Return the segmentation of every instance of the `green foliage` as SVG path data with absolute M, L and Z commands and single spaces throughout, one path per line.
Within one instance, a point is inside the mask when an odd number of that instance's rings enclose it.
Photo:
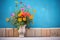
M 30 20 L 28 16 L 26 17 L 26 21 L 23 21 L 23 19 L 20 23 L 18 20 L 19 17 L 17 15 L 22 11 L 17 11 L 19 12 L 15 12 L 15 16 L 12 17 L 11 15 L 9 22 L 13 25 L 18 29 L 20 28 L 18 27 L 25 25 L 26 24 L 27 25 L 26 28 L 31 28 L 29 26 L 30 22 L 32 22 L 32 20 Z
M 29 11 L 29 8 L 26 7 L 24 5 L 20 5 L 20 8 L 21 10 L 19 10 L 17 11 L 17 8 L 16 11 L 14 12 L 13 16 L 10 17 L 9 19 L 6 20 L 11 23 L 12 25 L 14 25 L 18 30 L 20 26 L 22 26 L 26 24 L 27 25 L 26 28 L 31 28 L 29 26 L 32 21 L 32 19 L 31 20 L 29 15 L 30 15 L 30 11 Z M 23 19 L 26 16 L 26 21 L 23 20 Z M 21 22 L 19 18 L 22 18 L 22 21 Z M 20 14 L 23 14 L 24 16 L 20 16 Z M 25 12 L 26 14 L 22 13 L 21 12 L 23 11 L 23 12 Z M 27 14 L 28 16 L 25 15 Z M 19 14 L 19 17 L 18 14 Z M 18 19 L 19 19 L 19 22 Z M 9 21 L 8 21 L 9 20 Z

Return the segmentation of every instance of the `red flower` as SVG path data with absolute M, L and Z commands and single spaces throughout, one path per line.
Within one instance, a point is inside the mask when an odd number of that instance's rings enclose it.
M 26 17 L 26 13 L 24 11 L 22 14 L 23 17 Z
M 26 12 L 26 16 L 28 16 L 28 17 L 32 15 L 28 12 Z
M 32 15 L 28 12 L 25 12 L 23 11 L 21 16 L 25 17 L 28 16 L 28 17 Z

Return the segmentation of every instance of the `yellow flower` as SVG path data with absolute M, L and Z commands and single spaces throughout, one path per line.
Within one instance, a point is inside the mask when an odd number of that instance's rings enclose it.
M 19 17 L 23 14 L 19 13 L 18 16 Z
M 6 18 L 7 23 L 9 20 L 9 18 Z
M 23 18 L 23 21 L 26 21 L 26 18 Z
M 18 17 L 22 16 L 22 12 L 23 14 L 22 10 L 21 13 L 18 14 Z
M 33 19 L 33 18 L 32 14 L 29 18 L 32 19 Z
M 21 22 L 22 20 L 22 18 L 18 18 L 18 21 Z
M 36 10 L 33 10 L 34 13 L 36 13 Z

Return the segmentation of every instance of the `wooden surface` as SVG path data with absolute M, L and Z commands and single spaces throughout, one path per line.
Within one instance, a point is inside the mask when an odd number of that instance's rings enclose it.
M 26 29 L 25 37 L 60 37 L 60 29 Z M 0 37 L 19 37 L 19 34 L 17 29 L 15 28 L 0 28 Z

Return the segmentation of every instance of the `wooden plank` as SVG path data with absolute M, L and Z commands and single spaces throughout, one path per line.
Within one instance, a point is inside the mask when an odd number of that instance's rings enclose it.
M 13 36 L 15 37 L 19 37 L 19 34 L 17 29 L 15 28 L 13 28 Z
M 53 37 L 57 37 L 58 33 L 57 35 L 58 30 L 56 29 L 50 29 L 51 35 L 49 36 Z
M 50 37 L 50 29 L 46 29 L 46 36 L 49 37 Z
M 0 37 L 4 36 L 3 35 L 3 32 L 1 28 L 0 30 Z
M 4 28 L 0 28 L 0 37 L 6 36 L 5 35 L 5 29 Z
M 26 33 L 26 37 L 34 37 L 34 29 L 27 29 Z
M 35 33 L 34 31 L 35 35 L 35 37 L 41 37 L 42 36 L 41 31 L 42 33 L 42 29 L 35 29 Z
M 60 37 L 60 29 L 27 29 L 26 32 L 25 37 Z M 12 29 L 14 28 L 0 28 L 0 37 L 19 37 L 19 34 L 17 29 L 16 28 Z
M 5 28 L 3 28 L 3 37 L 5 37 Z
M 47 35 L 47 30 L 46 29 L 42 29 L 42 37 L 46 37 Z
M 8 33 L 9 29 L 7 27 L 5 30 L 5 37 L 8 37 Z
M 58 33 L 57 37 L 60 37 L 60 29 L 58 29 Z
M 11 28 L 10 30 L 9 28 L 8 35 L 9 37 L 13 37 L 13 28 Z

